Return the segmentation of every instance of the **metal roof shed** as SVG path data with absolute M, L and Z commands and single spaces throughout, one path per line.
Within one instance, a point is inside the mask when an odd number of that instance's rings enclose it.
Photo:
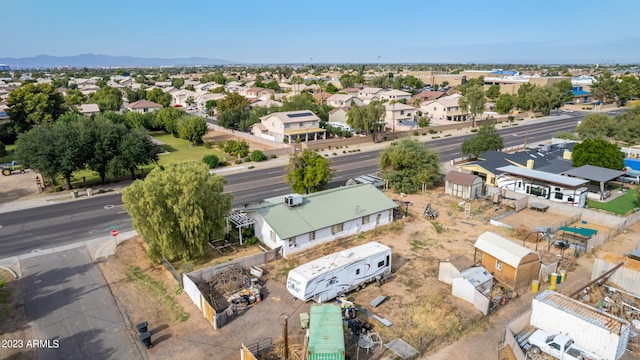
M 498 280 L 507 286 L 513 289 L 518 289 L 529 285 L 533 279 L 537 279 L 540 261 L 539 255 L 532 250 L 517 243 L 492 232 L 485 232 L 479 236 L 474 246 L 476 250 L 482 251 L 482 265 Z M 477 259 L 474 253 L 474 261 Z
M 333 304 L 312 304 L 310 310 L 309 336 L 308 345 L 308 360 L 345 360 L 345 347 L 341 308 Z

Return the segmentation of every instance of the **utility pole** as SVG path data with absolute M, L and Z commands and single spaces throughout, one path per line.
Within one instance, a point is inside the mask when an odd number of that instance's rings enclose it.
M 288 316 L 285 316 L 284 319 L 284 343 L 283 360 L 289 360 L 288 341 Z

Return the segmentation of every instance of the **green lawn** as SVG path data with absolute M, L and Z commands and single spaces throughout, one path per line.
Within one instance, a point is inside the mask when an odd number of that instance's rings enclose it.
M 224 158 L 225 154 L 217 149 L 207 149 L 203 146 L 192 146 L 189 141 L 176 138 L 172 135 L 158 132 L 153 132 L 149 134 L 156 139 L 167 144 L 160 147 L 169 152 L 168 154 L 159 155 L 159 164 L 164 165 L 196 161 L 200 162 L 204 155 L 214 154 L 222 161 Z
M 621 215 L 625 215 L 640 205 L 636 199 L 636 189 L 629 189 L 625 194 L 615 199 L 605 203 L 594 201 L 589 199 L 587 203 L 590 208 L 602 209 L 609 212 Z
M 215 148 L 207 149 L 203 146 L 193 146 L 186 140 L 175 138 L 174 136 L 165 134 L 160 132 L 152 132 L 150 135 L 166 144 L 160 147 L 170 153 L 159 155 L 159 165 L 166 165 L 194 161 L 199 162 L 204 155 L 215 154 L 221 161 L 224 160 L 224 153 Z M 83 177 L 86 182 L 91 183 L 99 182 L 100 179 L 97 172 L 89 170 L 81 170 L 73 173 L 72 178 L 72 182 L 75 186 L 83 184 Z M 149 173 L 156 165 L 150 164 L 142 167 L 145 173 Z M 111 177 L 107 177 L 108 182 Z M 136 174 L 140 173 L 139 169 Z

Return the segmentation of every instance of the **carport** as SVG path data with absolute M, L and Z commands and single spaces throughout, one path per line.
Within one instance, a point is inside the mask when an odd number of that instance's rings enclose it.
M 587 180 L 597 182 L 600 184 L 599 189 L 600 189 L 601 199 L 606 198 L 605 193 L 605 183 L 625 174 L 620 170 L 616 170 L 590 165 L 585 165 L 578 168 L 572 169 L 563 173 L 563 175 Z

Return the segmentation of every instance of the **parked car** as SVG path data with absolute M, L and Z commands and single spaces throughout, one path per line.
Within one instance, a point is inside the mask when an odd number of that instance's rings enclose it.
M 615 179 L 618 181 L 625 183 L 636 185 L 639 183 L 638 178 L 637 176 L 624 175 L 617 178 Z

